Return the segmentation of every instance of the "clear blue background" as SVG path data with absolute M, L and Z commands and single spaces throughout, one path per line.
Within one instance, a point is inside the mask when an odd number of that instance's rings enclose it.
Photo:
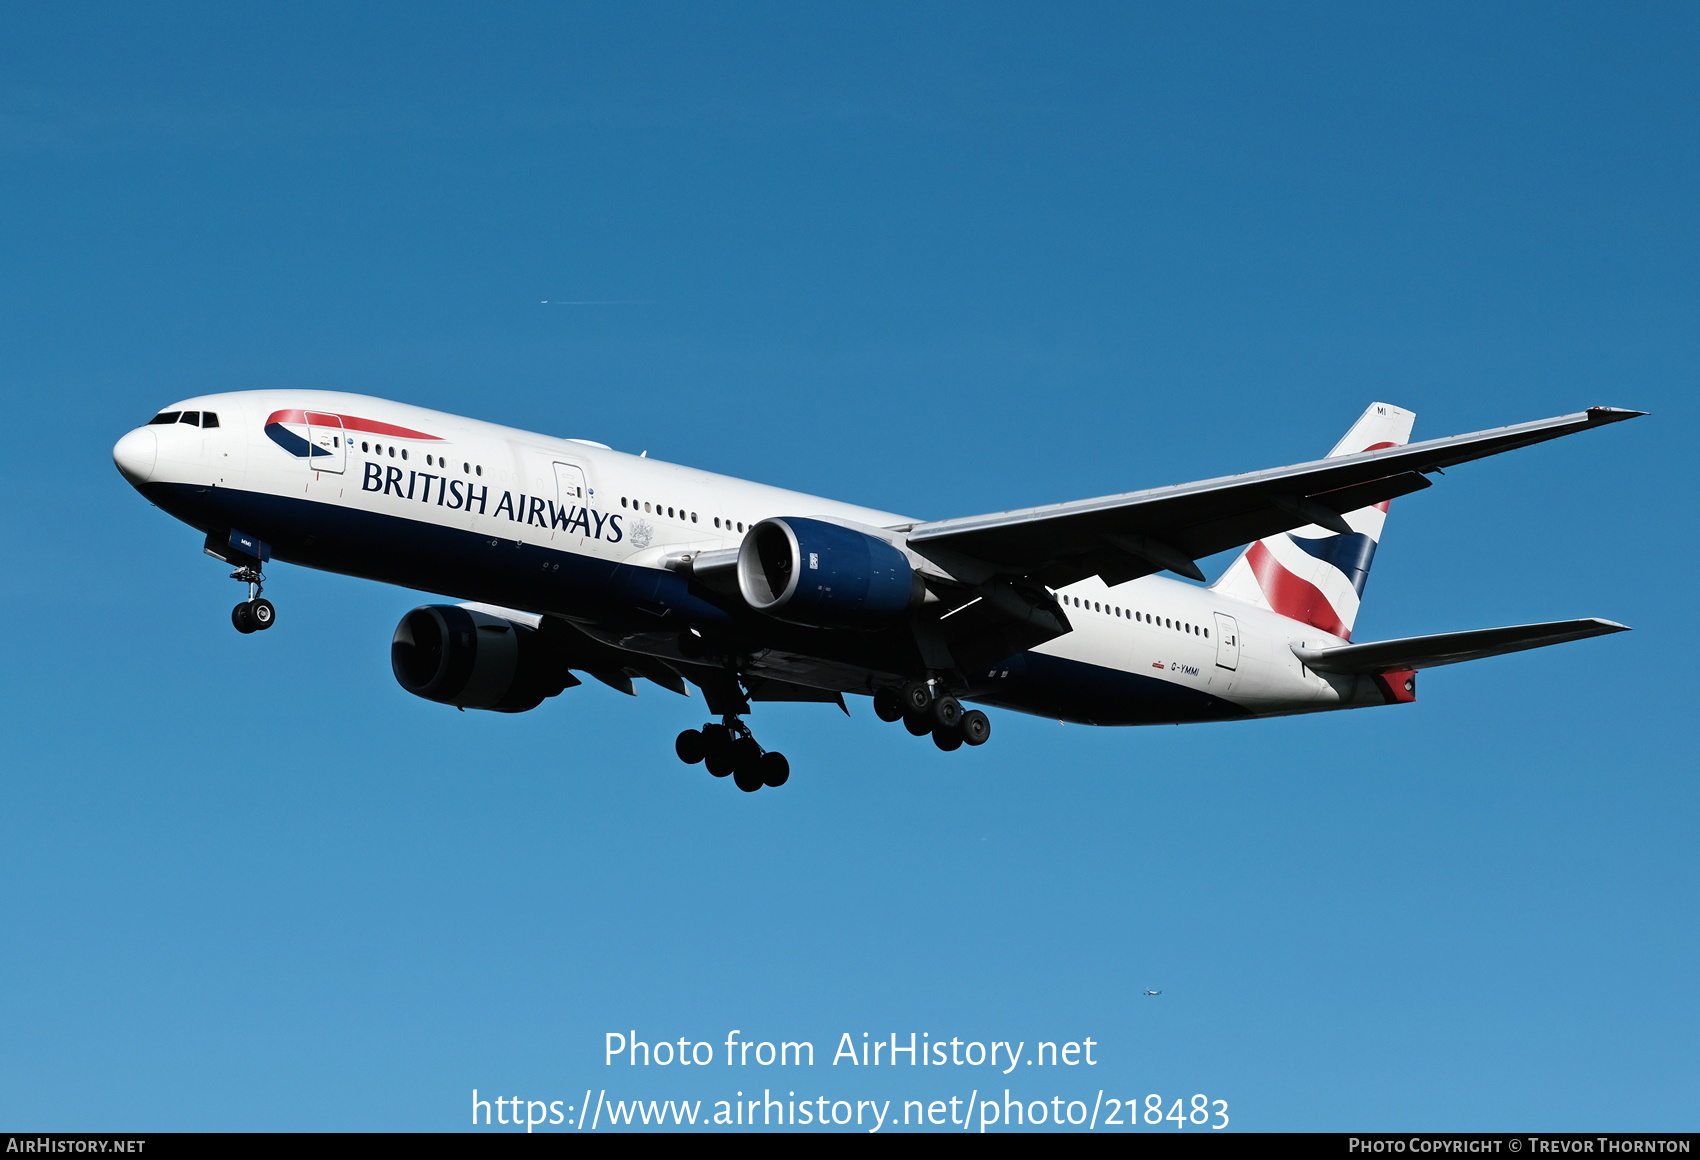
M 1009 1077 L 1027 1097 L 1206 1093 L 1229 1100 L 1237 1128 L 1695 1129 L 1700 1100 L 1693 727 L 1695 375 L 1700 319 L 1700 19 L 1690 5 L 41 5 L 0 10 L 0 390 L 7 422 L 0 717 L 0 1126 L 10 1129 L 459 1128 L 471 1095 L 720 1097 L 764 1085 L 838 1097 L 945 1098 L 1004 1083 L 987 1073 L 617 1072 L 601 1067 L 602 1034 L 836 1040 L 840 1032 L 1099 1041 L 1097 1069 Z M 242 638 L 226 618 L 238 591 L 189 531 L 142 502 L 110 466 L 111 442 L 164 404 L 201 391 L 286 386 L 364 391 L 933 518 L 1106 493 L 1313 458 L 1373 399 L 1415 408 L 1421 438 L 1612 404 L 1653 417 L 1459 469 L 1395 506 L 1357 632 L 1361 639 L 1586 615 L 1622 619 L 1635 633 L 1427 673 L 1416 706 L 1221 726 L 1100 731 L 998 713 L 991 745 L 946 756 L 854 707 L 762 706 L 753 723 L 796 767 L 785 790 L 746 796 L 671 757 L 671 735 L 703 720 L 702 700 L 583 686 L 525 716 L 462 714 L 405 695 L 388 673 L 388 633 L 419 595 L 279 565 L 277 630 Z

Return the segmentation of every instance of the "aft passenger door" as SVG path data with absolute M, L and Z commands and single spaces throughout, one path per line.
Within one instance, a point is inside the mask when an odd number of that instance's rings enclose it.
M 344 473 L 346 464 L 346 438 L 340 416 L 330 414 L 306 412 L 305 417 L 308 424 L 308 440 L 310 447 L 308 462 L 310 469 L 321 472 Z
M 1214 615 L 1217 637 L 1217 649 L 1216 664 L 1219 668 L 1231 671 L 1237 670 L 1240 650 L 1239 633 L 1236 619 L 1232 616 L 1217 611 Z

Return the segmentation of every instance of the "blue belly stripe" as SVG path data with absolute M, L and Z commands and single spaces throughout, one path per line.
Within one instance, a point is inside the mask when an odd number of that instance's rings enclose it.
M 270 542 L 274 559 L 447 597 L 581 619 L 632 643 L 663 647 L 691 626 L 753 648 L 770 647 L 882 672 L 904 672 L 913 665 L 913 643 L 905 629 L 869 633 L 811 629 L 783 623 L 749 610 L 724 608 L 679 573 L 610 562 L 589 555 L 502 538 L 498 531 L 460 529 L 308 499 L 212 487 L 154 483 L 139 488 L 154 505 L 206 533 L 239 527 Z M 996 691 L 970 698 L 991 706 L 1078 723 L 1130 725 L 1220 720 L 1253 716 L 1249 710 L 1198 690 L 1157 678 L 1028 651 L 988 667 L 1010 671 Z

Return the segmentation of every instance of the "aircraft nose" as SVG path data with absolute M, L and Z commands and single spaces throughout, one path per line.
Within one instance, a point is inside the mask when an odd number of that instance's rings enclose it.
M 156 461 L 158 447 L 156 433 L 145 426 L 128 432 L 113 447 L 113 457 L 115 464 L 125 479 L 135 487 L 151 480 Z

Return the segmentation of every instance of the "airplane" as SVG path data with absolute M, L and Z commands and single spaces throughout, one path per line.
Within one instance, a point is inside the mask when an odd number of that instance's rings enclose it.
M 1142 993 L 1146 996 L 1160 996 L 1163 992 L 1160 990 L 1155 990 L 1147 989 Z
M 870 695 L 876 715 L 947 751 L 986 743 L 992 723 L 982 706 L 1101 726 L 1214 722 L 1413 702 L 1418 670 L 1626 630 L 1597 617 L 1355 643 L 1352 630 L 1391 500 L 1431 487 L 1429 476 L 1459 464 L 1642 415 L 1609 407 L 1412 444 L 1412 411 L 1375 402 L 1324 459 L 1232 476 L 1009 511 L 929 520 L 799 493 L 618 451 L 594 441 L 553 437 L 362 395 L 302 389 L 209 394 L 174 403 L 119 439 L 112 454 L 122 476 L 152 504 L 204 534 L 204 552 L 228 564 L 248 595 L 231 613 L 239 633 L 272 629 L 277 609 L 263 596 L 264 568 L 273 559 L 451 597 L 460 604 L 425 604 L 404 614 L 391 639 L 392 672 L 406 692 L 460 709 L 527 712 L 589 676 L 630 695 L 638 678 L 683 695 L 700 688 L 712 721 L 677 735 L 676 756 L 750 792 L 788 781 L 789 759 L 760 747 L 745 719 L 755 702 L 795 701 L 845 705 L 845 695 Z M 1210 585 L 1195 561 L 1238 547 L 1242 553 Z

